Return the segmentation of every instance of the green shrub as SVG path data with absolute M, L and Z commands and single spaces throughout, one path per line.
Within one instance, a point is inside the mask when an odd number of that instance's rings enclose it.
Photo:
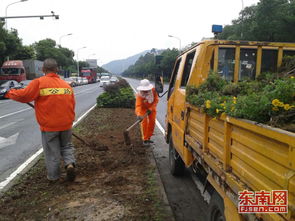
M 247 95 L 239 96 L 238 96 L 235 103 L 231 102 L 228 103 L 224 112 L 228 115 L 233 117 L 242 118 L 254 121 L 261 123 L 264 123 L 270 120 L 271 113 L 271 109 L 272 105 L 270 100 L 264 94 L 260 93 L 255 93 Z
M 279 68 L 279 72 L 284 72 L 289 71 L 295 68 L 295 56 L 284 56 L 283 58 L 281 67 Z
M 104 88 L 104 91 L 110 93 L 116 93 L 120 90 L 119 89 L 123 88 L 130 87 L 128 83 L 125 79 L 119 79 L 119 81 L 113 84 L 106 85 Z
M 290 78 L 286 77 L 288 78 L 278 79 L 276 80 L 272 83 L 264 87 L 263 91 L 267 96 L 270 100 L 278 99 L 283 102 L 286 103 L 290 104 L 290 103 L 294 102 L 295 88 L 295 80 L 294 78 Z
M 189 103 L 200 108 L 212 117 L 217 117 L 224 112 L 229 116 L 251 120 L 262 123 L 268 123 L 274 126 L 281 126 L 284 124 L 293 122 L 295 118 L 295 77 L 286 77 L 278 78 L 278 74 L 264 73 L 258 80 L 250 81 L 245 81 L 234 83 L 224 81 L 216 74 L 210 74 L 207 80 L 202 83 L 199 87 L 189 86 L 187 87 L 186 100 Z
M 114 84 L 109 85 L 104 88 L 105 92 L 98 97 L 97 100 L 97 106 L 100 107 L 114 108 L 118 107 L 123 108 L 134 108 L 135 102 L 135 98 L 133 90 L 131 88 L 126 80 L 122 79 L 119 80 L 119 81 Z
M 208 75 L 208 78 L 200 85 L 199 90 L 200 91 L 221 91 L 224 87 L 224 86 L 228 84 L 228 82 L 222 78 L 219 74 L 212 72 Z

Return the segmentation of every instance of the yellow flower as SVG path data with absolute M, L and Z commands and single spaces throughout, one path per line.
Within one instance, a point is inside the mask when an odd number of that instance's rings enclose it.
M 273 107 L 272 110 L 275 111 L 279 111 L 278 107 Z
M 279 106 L 280 102 L 281 103 L 278 99 L 274 99 L 272 102 L 272 105 L 275 106 Z
M 289 77 L 292 79 L 294 79 L 294 76 Z
M 211 106 L 211 101 L 210 100 L 206 100 L 205 105 L 208 110 Z
M 278 106 L 280 107 L 284 107 L 284 103 L 283 102 L 279 102 Z
M 292 108 L 292 106 L 288 104 L 285 104 L 284 107 L 285 110 L 288 110 Z
M 216 109 L 216 113 L 218 114 L 220 110 L 218 109 Z
M 236 104 L 237 98 L 235 97 L 233 97 L 233 103 Z

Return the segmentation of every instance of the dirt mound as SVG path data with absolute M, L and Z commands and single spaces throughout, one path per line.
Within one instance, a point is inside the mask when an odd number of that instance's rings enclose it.
M 130 133 L 132 144 L 131 146 L 124 146 L 123 131 L 136 120 L 134 115 L 134 111 L 129 109 L 97 109 L 92 111 L 74 131 L 77 135 L 85 140 L 92 147 L 89 147 L 77 139 L 73 139 L 76 149 L 75 153 L 77 160 L 77 179 L 72 183 L 65 181 L 65 173 L 62 174 L 62 179 L 56 183 L 47 183 L 43 159 L 41 159 L 33 169 L 23 177 L 18 184 L 11 189 L 1 198 L 0 207 L 0 220 L 122 220 L 167 220 L 165 212 L 162 208 L 162 201 L 160 200 L 159 193 L 154 173 L 155 169 L 150 163 L 148 156 L 151 150 L 141 145 L 140 132 L 138 127 Z M 96 151 L 102 147 L 107 147 L 108 151 Z

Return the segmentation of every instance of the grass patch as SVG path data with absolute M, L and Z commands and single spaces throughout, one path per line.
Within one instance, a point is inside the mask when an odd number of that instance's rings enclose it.
M 155 170 L 157 169 L 153 166 L 150 166 L 147 171 L 145 175 L 146 179 L 147 177 L 146 187 L 145 191 L 143 195 L 143 200 L 148 200 L 152 202 L 153 208 L 154 213 L 153 218 L 154 221 L 165 221 L 167 216 L 166 209 L 165 211 L 164 206 L 160 195 L 158 183 Z M 146 216 L 142 217 L 145 218 L 142 220 L 150 220 L 150 217 Z

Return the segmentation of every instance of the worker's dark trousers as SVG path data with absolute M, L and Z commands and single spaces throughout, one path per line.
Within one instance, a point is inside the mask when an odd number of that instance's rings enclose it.
M 71 141 L 72 135 L 72 131 L 70 130 L 65 130 L 67 131 L 49 132 L 45 132 L 43 131 L 41 132 L 42 136 L 42 143 L 44 152 L 46 168 L 47 170 L 47 178 L 50 180 L 55 180 L 59 178 L 60 176 L 60 164 L 61 158 L 63 159 L 65 166 L 69 164 L 74 163 L 75 165 L 74 151 L 74 147 Z

